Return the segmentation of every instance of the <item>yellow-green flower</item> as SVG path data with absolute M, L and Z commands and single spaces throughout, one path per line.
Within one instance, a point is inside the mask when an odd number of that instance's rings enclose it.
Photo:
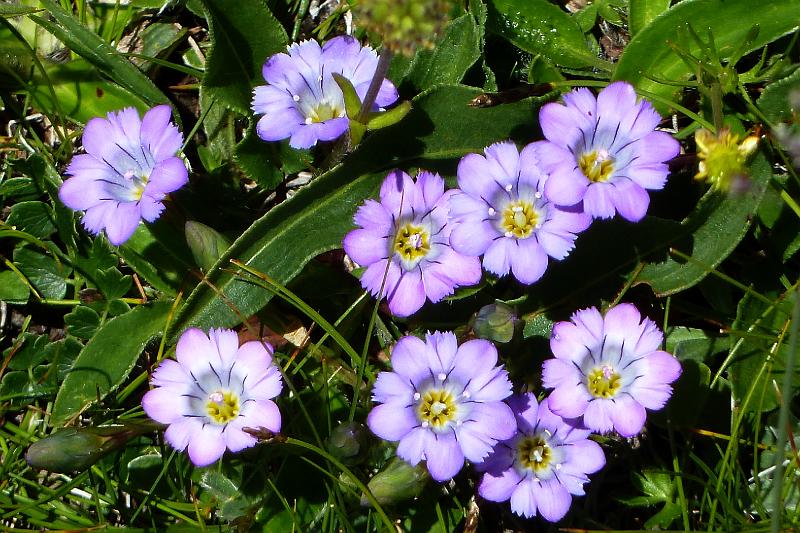
M 747 177 L 748 173 L 747 164 L 749 157 L 756 151 L 758 144 L 758 136 L 750 135 L 740 142 L 738 135 L 733 133 L 727 128 L 722 128 L 716 135 L 705 129 L 698 130 L 695 134 L 699 160 L 698 169 L 695 180 L 708 182 L 713 188 L 727 191 Z

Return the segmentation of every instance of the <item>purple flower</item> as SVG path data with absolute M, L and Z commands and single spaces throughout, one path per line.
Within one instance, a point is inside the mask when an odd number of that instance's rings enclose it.
M 488 500 L 498 502 L 509 500 L 513 512 L 529 519 L 538 513 L 548 521 L 555 522 L 562 518 L 569 509 L 573 496 L 584 496 L 583 485 L 589 481 L 587 474 L 598 472 L 605 464 L 605 456 L 600 446 L 587 438 L 591 432 L 577 421 L 564 419 L 552 412 L 547 398 L 538 405 L 534 394 L 529 393 L 511 397 L 508 401 L 516 417 L 519 430 L 514 437 L 497 445 L 492 455 L 477 467 L 485 473 L 478 488 L 479 495 Z
M 448 200 L 453 191 L 444 192 L 444 182 L 440 176 L 426 171 L 419 171 L 416 182 L 404 172 L 397 170 L 389 174 L 381 187 L 380 202 L 369 200 L 359 208 L 355 216 L 355 223 L 361 227 L 352 231 L 345 236 L 342 247 L 355 262 L 367 267 L 361 278 L 361 285 L 373 295 L 386 295 L 391 313 L 400 316 L 408 316 L 421 308 L 427 298 L 436 303 L 454 291 L 455 286 L 476 284 L 482 275 L 478 258 L 464 256 L 454 251 L 449 244 L 451 226 L 448 222 Z
M 662 119 L 647 100 L 638 101 L 633 87 L 625 82 L 614 82 L 600 92 L 596 99 L 588 89 L 582 87 L 563 96 L 566 105 L 551 102 L 540 109 L 540 124 L 547 140 L 541 150 L 541 159 L 550 177 L 544 191 L 547 198 L 560 205 L 573 205 L 583 201 L 583 209 L 595 218 L 611 218 L 617 211 L 623 218 L 634 222 L 643 218 L 650 203 L 646 189 L 657 190 L 663 189 L 669 170 L 666 162 L 679 154 L 680 144 L 667 133 L 653 130 Z
M 264 114 L 257 123 L 257 132 L 260 138 L 266 141 L 275 141 L 290 137 L 290 146 L 297 148 L 310 148 L 320 141 L 329 141 L 337 138 L 349 129 L 349 120 L 346 115 L 343 93 L 331 74 L 338 73 L 351 82 L 359 97 L 363 100 L 378 64 L 378 57 L 375 51 L 368 46 L 362 47 L 357 40 L 349 36 L 340 36 L 330 40 L 322 48 L 316 41 L 308 40 L 288 46 L 288 54 L 280 53 L 271 56 L 263 66 L 263 77 L 269 85 L 255 87 L 252 108 L 256 114 Z M 384 80 L 376 99 L 376 109 L 390 105 L 398 99 L 397 90 L 389 80 Z
M 272 361 L 272 346 L 258 341 L 247 342 L 240 346 L 236 332 L 225 329 L 210 329 L 208 336 L 197 328 L 190 328 L 183 333 L 176 347 L 176 360 L 164 360 L 152 375 L 151 382 L 155 387 L 144 395 L 142 402 L 144 410 L 149 417 L 168 426 L 164 438 L 175 448 L 181 451 L 187 448 L 191 461 L 198 466 L 206 466 L 220 458 L 226 449 L 235 452 L 256 445 L 257 439 L 244 431 L 245 427 L 256 429 L 261 428 L 277 433 L 281 427 L 281 415 L 276 404 L 271 399 L 280 393 L 282 386 L 281 375 Z
M 543 386 L 556 389 L 550 394 L 550 407 L 555 413 L 568 418 L 583 416 L 585 425 L 592 430 L 605 433 L 614 430 L 627 438 L 640 432 L 646 420 L 646 409 L 656 410 L 662 408 L 671 395 L 671 384 L 681 375 L 681 364 L 669 353 L 659 350 L 663 335 L 654 322 L 646 318 L 642 319 L 638 310 L 633 304 L 620 304 L 608 310 L 604 318 L 595 307 L 575 312 L 570 321 L 555 324 L 550 343 L 555 358 L 543 362 Z
M 539 143 L 528 144 L 520 153 L 512 142 L 500 142 L 485 148 L 485 157 L 478 154 L 468 154 L 460 161 L 457 173 L 460 190 L 450 199 L 450 212 L 454 227 L 449 241 L 457 252 L 472 256 L 483 255 L 483 268 L 501 277 L 511 271 L 516 279 L 525 284 L 530 284 L 540 279 L 546 270 L 549 256 L 559 260 L 565 258 L 573 248 L 576 234 L 587 228 L 591 222 L 590 216 L 549 203 L 542 194 L 548 177 L 541 169 L 539 161 Z
M 497 441 L 510 438 L 517 429 L 512 411 L 502 400 L 511 394 L 511 385 L 506 371 L 497 365 L 497 351 L 489 341 L 471 340 L 458 346 L 455 335 L 450 332 L 427 333 L 425 341 L 413 336 L 402 337 L 395 345 L 391 357 L 394 372 L 381 372 L 376 379 L 373 391 L 373 400 L 382 404 L 373 408 L 368 417 L 368 426 L 378 436 L 389 441 L 399 441 L 396 455 L 414 466 L 425 459 L 431 476 L 438 481 L 448 480 L 458 473 L 466 459 L 475 463 L 484 461 Z
M 104 229 L 111 244 L 121 245 L 133 234 L 141 219 L 151 222 L 155 221 L 164 209 L 163 200 L 167 194 L 180 188 L 189 181 L 185 163 L 175 155 L 183 142 L 183 136 L 171 122 L 171 109 L 164 104 L 150 109 L 141 119 L 134 107 L 108 113 L 107 118 L 92 118 L 83 131 L 82 144 L 87 153 L 74 156 L 65 173 L 73 177 L 64 182 L 59 191 L 59 199 L 72 210 L 85 210 L 83 225 L 91 234 L 98 234 Z

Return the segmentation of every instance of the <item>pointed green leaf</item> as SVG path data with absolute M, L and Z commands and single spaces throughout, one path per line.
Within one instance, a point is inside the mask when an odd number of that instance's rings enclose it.
M 147 343 L 153 338 L 162 334 L 172 303 L 166 300 L 138 307 L 127 313 L 112 319 L 102 326 L 87 344 L 78 356 L 59 390 L 53 408 L 51 422 L 52 426 L 61 426 L 68 420 L 81 412 L 98 399 L 102 400 L 107 394 L 118 387 L 127 377 Z
M 713 34 L 716 48 L 721 58 L 726 59 L 738 51 L 753 26 L 758 25 L 759 34 L 750 44 L 744 52 L 758 49 L 782 36 L 797 30 L 800 25 L 800 0 L 763 0 L 755 7 L 752 0 L 687 0 L 677 4 L 638 32 L 626 47 L 617 65 L 613 79 L 629 81 L 639 89 L 667 98 L 677 91 L 676 87 L 653 79 L 674 82 L 687 79 L 695 73 L 667 43 L 671 42 L 698 57 L 699 51 L 697 44 L 680 39 L 680 33 L 689 24 L 701 35 L 705 36 L 710 30 Z M 667 107 L 655 101 L 655 106 L 663 111 Z

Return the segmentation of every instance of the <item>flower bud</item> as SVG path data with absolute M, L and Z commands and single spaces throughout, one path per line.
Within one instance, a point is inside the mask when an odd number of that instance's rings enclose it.
M 417 47 L 432 48 L 434 40 L 447 21 L 447 16 L 452 4 L 449 0 L 360 0 L 354 9 L 357 22 L 381 37 L 383 44 L 393 52 L 411 56 Z
M 726 191 L 740 191 L 746 188 L 749 173 L 747 166 L 748 159 L 756 151 L 758 144 L 758 138 L 754 135 L 749 136 L 739 143 L 739 136 L 733 133 L 727 128 L 721 128 L 716 136 L 707 129 L 699 129 L 694 135 L 698 150 L 698 173 L 693 177 L 699 181 L 704 181 L 710 184 L 715 189 Z
M 188 245 L 192 253 L 196 263 L 202 270 L 208 270 L 220 258 L 230 245 L 230 241 L 214 229 L 201 223 L 194 221 L 187 221 L 185 225 L 185 232 Z
M 335 457 L 341 460 L 358 457 L 367 437 L 364 425 L 356 422 L 349 422 L 338 425 L 332 432 L 329 438 L 326 446 L 329 452 Z
M 69 473 L 82 471 L 88 469 L 106 454 L 123 446 L 132 438 L 138 435 L 152 431 L 161 426 L 149 423 L 129 423 L 122 425 L 80 428 L 68 428 L 60 430 L 32 444 L 26 453 L 26 461 L 31 467 L 61 473 Z
M 414 466 L 395 456 L 385 468 L 373 477 L 368 483 L 368 487 L 380 504 L 395 504 L 416 497 L 421 493 L 430 477 L 427 470 L 421 463 Z M 361 497 L 361 506 L 370 505 L 365 495 Z
M 487 305 L 481 308 L 472 320 L 472 327 L 476 335 L 481 338 L 503 343 L 509 342 L 513 337 L 516 324 L 518 320 L 513 308 L 499 301 L 494 304 Z

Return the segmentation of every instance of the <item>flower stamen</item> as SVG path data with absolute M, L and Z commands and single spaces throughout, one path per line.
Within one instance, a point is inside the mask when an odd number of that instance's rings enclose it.
M 601 149 L 581 154 L 579 161 L 579 166 L 581 171 L 590 181 L 594 183 L 607 181 L 613 172 L 614 168 L 614 158 L 610 156 L 609 152 L 605 149 Z
M 224 391 L 216 390 L 208 396 L 208 401 L 206 404 L 206 410 L 213 423 L 220 425 L 226 424 L 238 416 L 240 409 L 238 396 L 229 391 Z
M 621 376 L 611 366 L 605 365 L 594 369 L 587 375 L 587 387 L 589 391 L 594 397 L 601 398 L 613 398 L 621 387 Z
M 425 427 L 431 426 L 436 429 L 440 429 L 446 427 L 450 422 L 454 421 L 458 409 L 456 399 L 450 391 L 443 389 L 430 389 L 422 395 L 417 412 L 420 420 Z
M 518 200 L 508 204 L 503 211 L 501 226 L 506 237 L 515 237 L 519 239 L 524 239 L 530 237 L 534 229 L 538 226 L 539 218 L 534 206 L 529 202 L 522 200 Z

